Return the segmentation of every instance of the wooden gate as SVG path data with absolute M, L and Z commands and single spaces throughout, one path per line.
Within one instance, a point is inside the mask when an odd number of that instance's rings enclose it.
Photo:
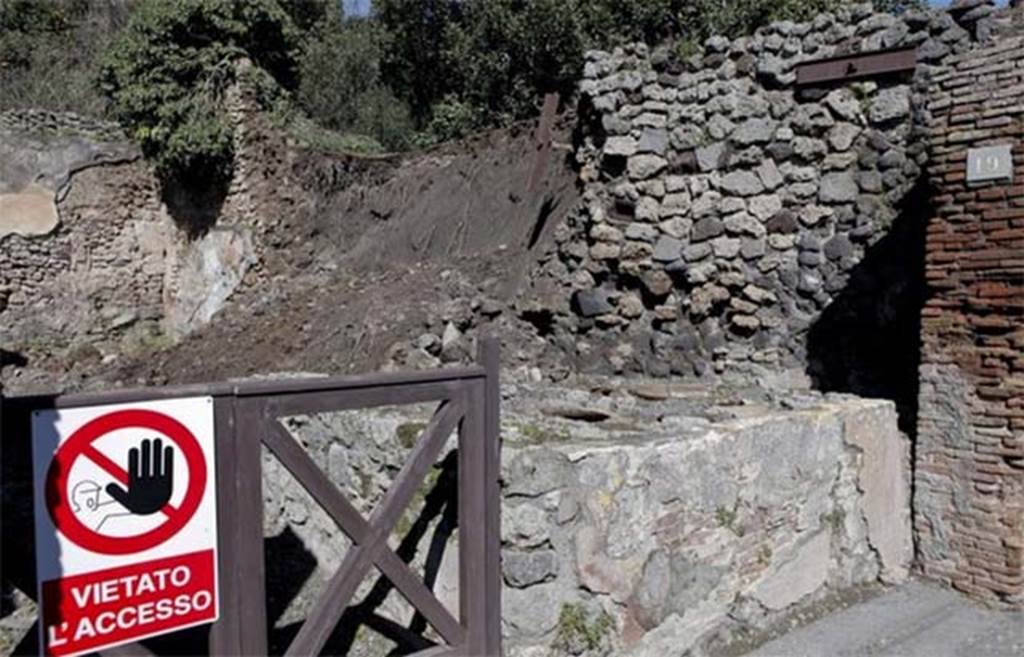
M 268 649 L 263 540 L 262 446 L 266 446 L 353 542 L 285 654 L 290 655 L 319 655 L 365 577 L 375 566 L 443 639 L 439 644 L 414 654 L 421 656 L 500 656 L 500 475 L 498 347 L 494 340 L 482 340 L 477 365 L 412 373 L 394 373 L 344 377 L 181 386 L 95 394 L 1 397 L 3 445 L 29 440 L 27 417 L 31 411 L 193 396 L 213 396 L 217 455 L 220 619 L 209 628 L 210 655 L 265 655 Z M 367 519 L 363 517 L 279 421 L 281 417 L 435 401 L 437 408 L 383 499 Z M 459 618 L 455 618 L 408 565 L 388 546 L 387 539 L 454 430 L 458 432 Z M 104 650 L 105 655 L 153 655 L 144 645 L 132 644 Z

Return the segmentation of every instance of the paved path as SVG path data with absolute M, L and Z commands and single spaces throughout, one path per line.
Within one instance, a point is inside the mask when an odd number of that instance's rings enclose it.
M 973 604 L 957 593 L 918 581 L 912 581 L 870 600 L 825 617 L 763 645 L 746 657 L 1024 657 L 1024 613 L 995 611 Z

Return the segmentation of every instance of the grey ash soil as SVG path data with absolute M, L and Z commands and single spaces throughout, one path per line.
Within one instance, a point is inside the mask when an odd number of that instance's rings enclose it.
M 271 293 L 252 294 L 234 301 L 212 324 L 175 346 L 98 373 L 104 379 L 128 385 L 198 382 L 276 372 L 301 372 L 343 374 L 377 370 L 387 364 L 393 344 L 429 331 L 439 333 L 449 321 L 462 322 L 468 315 L 463 308 L 486 303 L 501 313 L 478 329 L 487 332 L 527 331 L 512 321 L 501 321 L 508 308 L 500 298 L 503 270 L 499 256 L 445 264 L 417 263 L 398 269 L 357 273 L 285 285 Z

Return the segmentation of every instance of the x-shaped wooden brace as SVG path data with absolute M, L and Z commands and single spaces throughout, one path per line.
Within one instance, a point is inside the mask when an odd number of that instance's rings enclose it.
M 459 645 L 465 640 L 465 630 L 424 584 L 387 545 L 387 538 L 438 457 L 447 439 L 464 415 L 464 405 L 458 400 L 448 400 L 441 404 L 414 447 L 394 482 L 368 520 L 363 518 L 278 420 L 268 422 L 264 443 L 334 520 L 353 543 L 314 608 L 287 650 L 286 655 L 318 655 L 370 567 L 376 566 L 439 633 L 449 645 Z

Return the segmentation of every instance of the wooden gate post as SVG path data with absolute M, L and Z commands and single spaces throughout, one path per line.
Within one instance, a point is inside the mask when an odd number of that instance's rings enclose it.
M 234 400 L 235 432 L 235 474 L 229 482 L 234 484 L 235 504 L 235 528 L 238 551 L 233 555 L 235 559 L 238 615 L 240 622 L 240 650 L 243 655 L 267 655 L 268 634 L 267 630 L 263 528 L 262 457 L 263 438 L 268 422 L 265 400 L 259 398 Z
M 237 497 L 234 482 L 238 448 L 235 427 L 235 396 L 215 397 L 214 414 L 216 445 L 217 518 L 219 542 L 218 547 L 218 580 L 220 591 L 219 620 L 210 628 L 209 645 L 210 655 L 242 656 L 241 639 L 243 624 L 238 603 L 239 576 L 235 569 L 236 555 L 244 549 L 238 541 L 236 516 Z
M 501 653 L 501 632 L 500 529 L 501 503 L 499 484 L 500 472 L 499 401 L 499 346 L 496 340 L 486 339 L 479 343 L 478 361 L 485 369 L 485 379 L 468 389 L 467 413 L 459 432 L 459 487 L 460 583 L 460 615 L 467 632 L 465 654 L 469 657 L 499 657 Z

